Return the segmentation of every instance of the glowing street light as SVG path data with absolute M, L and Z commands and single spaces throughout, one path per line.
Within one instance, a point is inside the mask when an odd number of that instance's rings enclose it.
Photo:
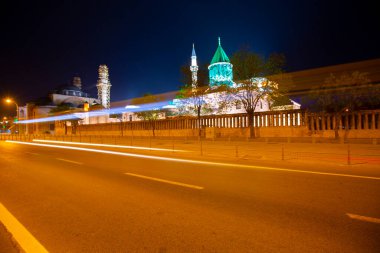
M 17 103 L 12 99 L 10 98 L 6 98 L 5 101 L 8 105 L 9 104 L 14 103 L 16 106 L 16 112 L 17 122 L 19 119 L 19 107 Z

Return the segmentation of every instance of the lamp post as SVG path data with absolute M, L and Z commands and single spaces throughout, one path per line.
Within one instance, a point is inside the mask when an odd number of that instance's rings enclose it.
M 16 112 L 17 122 L 19 119 L 19 107 L 17 103 L 13 100 L 10 98 L 6 98 L 5 101 L 8 105 L 9 104 L 14 103 L 16 106 Z M 16 129 L 17 127 L 17 133 L 19 132 L 19 128 L 17 125 Z

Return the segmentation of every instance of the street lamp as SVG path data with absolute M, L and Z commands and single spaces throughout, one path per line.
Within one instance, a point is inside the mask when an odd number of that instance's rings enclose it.
M 10 98 L 6 98 L 5 101 L 8 105 L 9 104 L 14 103 L 16 106 L 16 112 L 17 122 L 19 119 L 19 107 L 17 103 L 13 100 Z M 17 128 L 17 133 L 19 129 L 18 130 L 18 125 Z

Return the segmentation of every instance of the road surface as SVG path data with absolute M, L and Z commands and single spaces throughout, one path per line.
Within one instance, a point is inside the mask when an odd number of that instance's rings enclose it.
M 164 160 L 152 157 L 152 151 L 139 151 L 144 157 L 128 156 L 134 151 L 96 147 L 84 147 L 89 150 L 70 149 L 47 146 L 26 145 L 18 143 L 0 142 L 0 202 L 15 219 L 49 252 L 380 252 L 380 179 L 377 172 L 347 173 L 338 167 L 327 172 L 317 164 L 294 168 L 284 164 L 282 168 L 246 166 L 211 163 L 197 163 L 180 160 Z M 107 153 L 94 152 L 89 149 L 112 151 Z

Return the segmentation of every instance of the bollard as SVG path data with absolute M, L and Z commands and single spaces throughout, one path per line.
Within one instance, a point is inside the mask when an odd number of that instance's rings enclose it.
M 351 165 L 351 157 L 350 144 L 348 144 L 347 147 L 347 164 L 350 165 Z
M 281 160 L 284 161 L 284 144 L 282 144 L 281 147 Z
M 238 158 L 238 145 L 236 145 L 235 148 L 236 158 Z

